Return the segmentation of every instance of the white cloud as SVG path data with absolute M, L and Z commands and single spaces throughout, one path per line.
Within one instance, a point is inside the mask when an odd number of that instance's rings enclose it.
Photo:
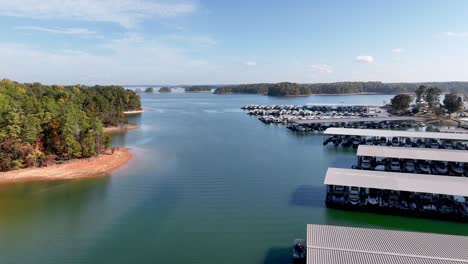
M 37 31 L 49 33 L 54 34 L 72 35 L 89 36 L 96 36 L 97 32 L 84 28 L 52 28 L 36 26 L 18 26 L 13 29 L 21 30 L 36 31 Z
M 244 65 L 251 67 L 253 67 L 257 65 L 258 64 L 254 61 L 248 61 L 244 62 Z
M 449 37 L 468 37 L 468 32 L 445 32 L 445 35 Z
M 314 65 L 309 65 L 308 69 L 313 72 L 317 73 L 328 74 L 333 73 L 333 67 L 329 65 L 325 64 L 312 64 Z
M 398 54 L 405 52 L 405 50 L 401 48 L 394 48 L 396 49 L 392 49 L 392 52 Z
M 355 61 L 359 62 L 368 63 L 369 63 L 369 64 L 374 62 L 374 58 L 372 56 L 366 55 L 360 55 L 355 57 Z
M 24 44 L 8 43 L 0 43 L 0 54 L 2 54 L 2 62 L 0 66 L 0 71 L 4 77 L 23 82 L 32 82 L 37 81 L 47 83 L 72 84 L 76 83 L 93 84 L 163 83 L 177 83 L 186 80 L 196 80 L 200 78 L 209 79 L 208 75 L 213 73 L 212 66 L 205 60 L 198 58 L 194 59 L 187 55 L 184 51 L 166 46 L 157 41 L 143 38 L 137 35 L 131 35 L 122 39 L 111 41 L 99 47 L 108 51 L 103 55 L 98 55 L 78 50 L 45 51 L 36 49 Z
M 157 2 L 146 0 L 22 0 L 18 1 L 0 1 L 0 15 L 18 17 L 24 17 L 40 19 L 66 19 L 92 21 L 110 22 L 119 24 L 125 27 L 133 27 L 144 19 L 162 17 L 173 17 L 178 15 L 192 13 L 196 8 L 194 4 L 190 3 L 169 3 Z

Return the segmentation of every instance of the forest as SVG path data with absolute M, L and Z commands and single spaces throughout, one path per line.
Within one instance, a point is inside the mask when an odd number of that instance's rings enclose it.
M 185 91 L 188 92 L 210 92 L 213 87 L 214 86 L 204 85 L 195 85 L 197 86 L 193 86 L 185 87 Z
M 247 94 L 262 94 L 272 96 L 300 96 L 318 94 L 345 94 L 366 93 L 389 94 L 394 94 L 414 92 L 420 86 L 436 86 L 440 88 L 442 92 L 463 93 L 468 92 L 468 82 L 436 82 L 414 83 L 393 83 L 371 82 L 344 82 L 328 83 L 306 84 L 284 82 L 275 84 L 269 83 L 248 84 L 234 85 L 230 85 L 217 88 L 214 93 L 219 94 L 244 93 Z
M 0 82 L 0 171 L 5 171 L 22 168 L 40 166 L 75 158 L 85 158 L 98 155 L 109 146 L 109 137 L 103 134 L 103 127 L 127 123 L 123 111 L 137 110 L 141 108 L 140 97 L 134 92 L 119 86 L 95 86 L 91 87 L 79 85 L 71 86 L 43 85 L 39 83 L 31 83 L 23 84 L 11 81 L 3 78 Z

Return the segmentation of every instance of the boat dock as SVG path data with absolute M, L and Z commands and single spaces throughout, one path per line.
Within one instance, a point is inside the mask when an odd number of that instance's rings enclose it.
M 468 263 L 468 237 L 415 232 L 363 228 L 322 225 L 315 225 L 309 224 L 307 227 L 307 264 L 325 264 L 338 263 L 345 264 L 349 263 L 370 264 L 378 263 L 382 264 L 391 263 L 400 263 L 455 264 Z
M 397 173 L 393 172 L 361 170 L 334 168 L 329 168 L 325 177 L 324 184 L 330 186 L 349 186 L 363 188 L 369 188 L 392 191 L 412 192 L 438 194 L 456 196 L 468 196 L 468 177 L 445 176 L 421 174 Z
M 468 163 L 468 151 L 463 150 L 443 149 L 418 148 L 398 147 L 380 146 L 366 145 L 359 145 L 357 152 L 357 157 L 375 157 L 384 158 L 407 159 L 419 160 L 434 161 L 460 162 L 464 163 Z
M 424 132 L 410 131 L 388 130 L 360 129 L 340 128 L 328 128 L 324 133 L 324 135 L 349 136 L 374 137 L 383 137 L 390 138 L 394 137 L 399 138 L 406 138 L 429 139 L 451 140 L 456 141 L 468 141 L 468 134 L 447 133 L 437 132 Z
M 335 118 L 321 119 L 301 120 L 297 120 L 293 122 L 296 124 L 303 125 L 316 124 L 335 123 L 366 122 L 372 122 L 376 123 L 381 122 L 407 121 L 421 121 L 422 119 L 414 117 L 400 117 L 396 116 L 392 117 L 383 116 L 381 117 L 368 117 L 346 118 Z

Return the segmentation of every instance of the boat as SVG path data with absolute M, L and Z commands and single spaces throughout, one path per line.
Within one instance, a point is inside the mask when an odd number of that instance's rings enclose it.
M 454 147 L 454 146 L 453 142 L 449 141 L 444 141 L 441 146 L 443 149 L 453 149 Z
M 456 149 L 461 150 L 466 150 L 466 145 L 461 142 L 456 142 L 455 147 Z
M 453 197 L 454 196 L 444 195 L 439 195 L 439 199 L 437 205 L 437 210 L 439 213 L 448 215 L 456 213 L 455 205 L 455 201 Z
M 404 161 L 404 171 L 408 173 L 414 173 L 416 170 L 416 168 L 414 160 L 408 159 Z
M 391 160 L 388 165 L 386 169 L 393 172 L 400 172 L 401 170 L 401 165 L 399 160 L 397 159 L 391 159 Z
M 406 138 L 404 141 L 404 147 L 413 147 L 413 143 L 410 138 Z
M 352 144 L 353 148 L 357 148 L 362 141 L 362 137 L 360 136 L 356 136 L 358 137 L 353 138 Z
M 449 162 L 449 164 L 448 164 L 451 174 L 459 176 L 462 176 L 464 172 L 464 169 L 461 163 L 453 162 Z
M 417 165 L 419 173 L 428 174 L 432 173 L 431 172 L 431 170 L 430 165 L 428 161 L 419 161 Z
M 432 139 L 431 138 L 428 142 L 427 147 L 430 148 L 434 149 L 438 149 L 440 148 L 440 144 L 436 141 L 438 140 Z
M 330 186 L 331 190 L 330 195 L 331 195 L 330 199 L 332 203 L 344 205 L 345 203 L 345 186 L 337 185 L 332 185 L 334 186 Z
M 423 193 L 420 196 L 420 202 L 421 206 L 420 209 L 425 212 L 429 212 L 429 213 L 437 211 L 437 208 L 435 204 L 434 197 L 436 196 L 435 194 Z
M 416 142 L 416 146 L 419 148 L 423 148 L 427 147 L 424 145 L 426 145 L 422 139 L 418 139 Z
M 437 161 L 438 162 L 433 162 L 433 174 L 446 175 L 448 174 L 448 167 L 446 163 L 445 162 Z
M 385 137 L 381 137 L 379 141 L 379 145 L 382 146 L 386 146 L 387 144 L 387 139 Z
M 301 262 L 306 260 L 306 255 L 307 251 L 306 242 L 304 239 L 296 239 L 294 240 L 293 253 L 293 258 L 294 262 Z
M 350 187 L 349 194 L 348 193 L 348 198 L 350 205 L 355 206 L 360 205 L 360 188 L 358 187 Z
M 363 158 L 362 156 L 361 165 L 361 169 L 368 170 L 374 169 L 376 167 L 373 164 L 373 159 L 370 157 L 364 156 Z
M 367 201 L 370 206 L 377 206 L 380 204 L 381 190 L 370 188 L 368 192 L 368 194 Z

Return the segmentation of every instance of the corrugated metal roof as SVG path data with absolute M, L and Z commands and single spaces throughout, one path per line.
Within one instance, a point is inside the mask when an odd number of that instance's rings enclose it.
M 296 120 L 295 123 L 300 124 L 307 124 L 328 123 L 339 123 L 360 122 L 372 122 L 393 121 L 415 121 L 420 120 L 419 118 L 411 117 L 358 117 L 356 118 L 334 118 L 322 119 L 300 120 Z
M 338 263 L 357 263 L 361 264 L 374 263 L 448 263 L 468 263 L 468 237 L 414 232 L 375 229 L 321 225 L 307 225 L 307 264 Z
M 412 159 L 421 160 L 447 161 L 460 162 L 468 162 L 468 151 L 464 150 L 454 150 L 440 149 L 420 148 L 396 147 L 379 146 L 363 145 L 358 146 L 357 155 L 360 156 L 366 156 L 386 158 Z
M 468 196 L 468 178 L 464 177 L 444 176 L 388 172 L 380 171 L 358 170 L 351 169 L 329 168 L 325 178 L 324 184 L 329 185 L 337 185 L 379 189 L 401 191 L 415 192 L 430 193 L 452 195 Z
M 468 134 L 443 133 L 437 132 L 420 132 L 410 131 L 390 130 L 368 129 L 359 129 L 337 128 L 329 128 L 323 133 L 326 135 L 340 135 L 344 136 L 348 135 L 353 136 L 379 137 L 402 137 L 413 138 L 430 139 L 428 138 L 447 140 L 451 140 L 468 141 Z

